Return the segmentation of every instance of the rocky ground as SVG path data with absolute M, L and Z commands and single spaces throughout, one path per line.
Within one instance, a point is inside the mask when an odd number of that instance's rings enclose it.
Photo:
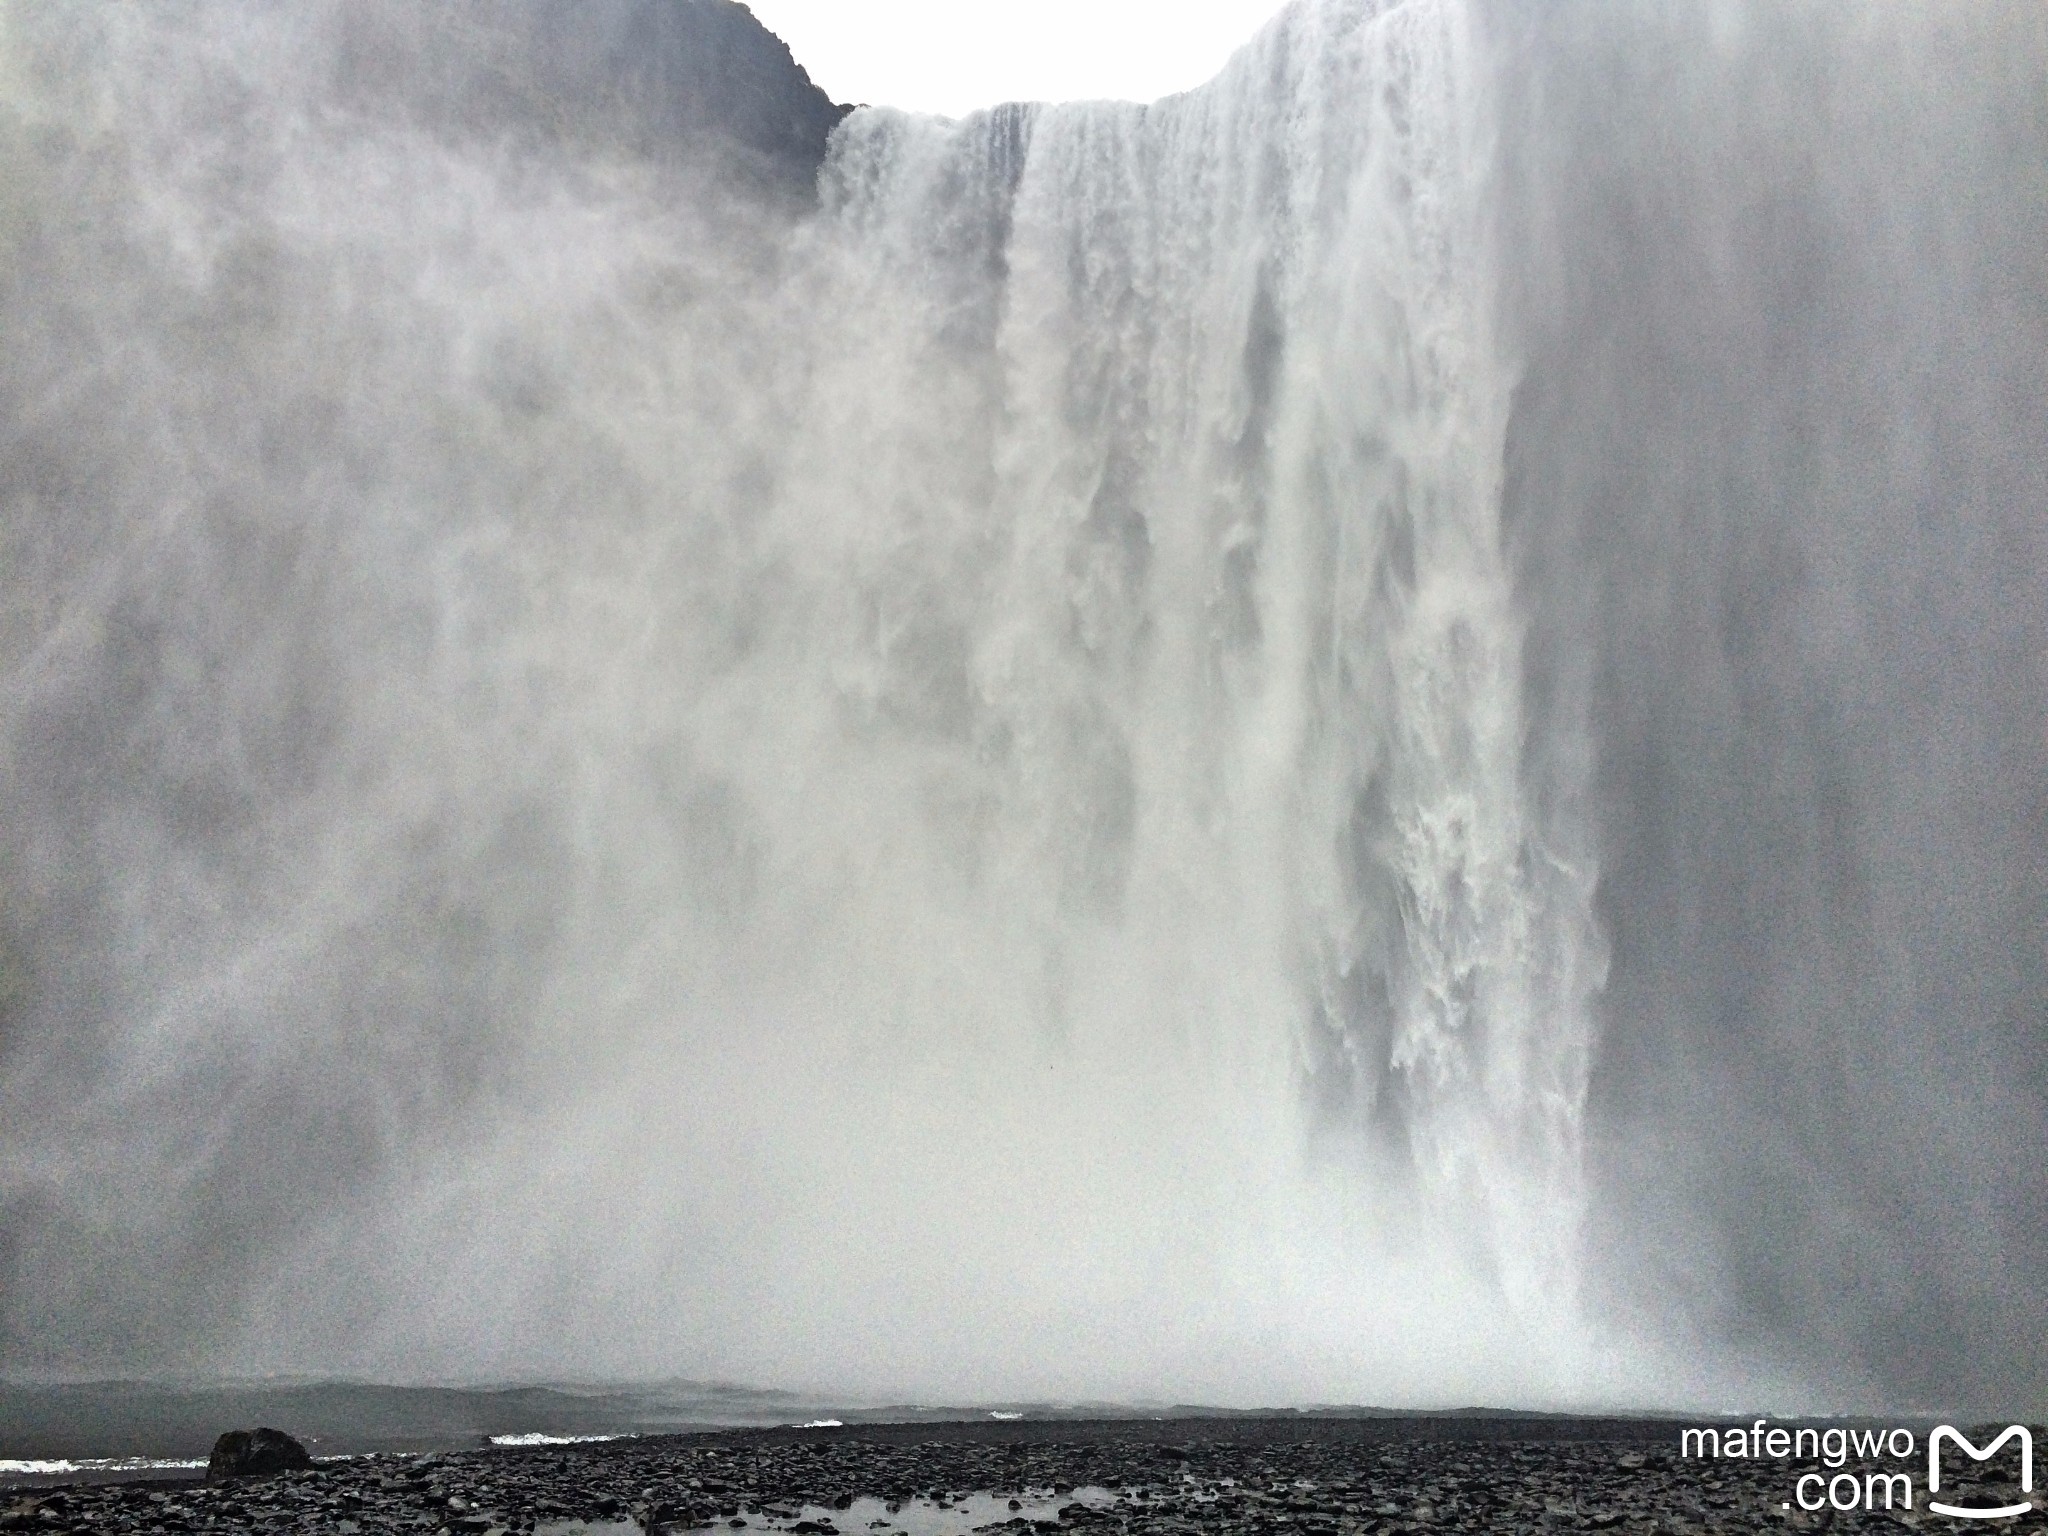
M 145 1482 L 0 1491 L 0 1530 L 160 1533 L 234 1530 L 518 1536 L 745 1529 L 813 1536 L 952 1536 L 970 1530 L 1112 1533 L 1229 1532 L 1346 1536 L 1420 1532 L 1551 1533 L 1597 1531 L 1685 1533 L 1953 1524 L 1925 1513 L 1810 1514 L 1790 1506 L 1799 1465 L 1680 1459 L 1675 1425 L 1545 1420 L 1321 1420 L 1301 1418 L 885 1426 L 730 1432 L 419 1456 L 365 1456 L 261 1480 Z

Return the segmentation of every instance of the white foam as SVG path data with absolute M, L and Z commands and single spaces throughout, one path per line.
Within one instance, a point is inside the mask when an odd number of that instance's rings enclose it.
M 27 1475 L 34 1476 L 61 1475 L 80 1472 L 116 1472 L 200 1468 L 207 1464 L 204 1460 L 149 1458 L 60 1458 L 56 1459 L 0 1459 L 0 1475 Z
M 560 1435 L 543 1432 L 523 1432 L 519 1433 L 495 1435 L 489 1437 L 491 1444 L 499 1446 L 526 1446 L 578 1444 L 608 1441 L 632 1437 L 624 1434 L 604 1434 Z

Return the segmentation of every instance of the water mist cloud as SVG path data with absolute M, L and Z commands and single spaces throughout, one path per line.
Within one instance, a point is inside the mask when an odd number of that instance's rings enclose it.
M 831 107 L 736 9 L 620 3 L 598 7 L 215 6 L 9 10 L 2 21 L 0 359 L 0 1367 L 21 1372 L 298 1369 L 400 1376 L 697 1375 L 860 1393 L 1548 1403 L 1760 1391 L 1999 1396 L 2041 1379 L 2024 1335 L 2039 1169 L 1991 1153 L 2040 1143 L 2043 671 L 2040 256 L 2038 28 L 1721 9 L 1692 20 L 1333 0 L 1291 8 L 1204 90 L 1157 106 L 1007 106 L 957 123 Z
M 1598 809 L 1603 927 L 1614 943 L 1591 1111 L 1600 1133 L 1594 1236 L 1610 1280 L 1668 1327 L 1697 1327 L 1706 1349 L 1796 1360 L 1845 1400 L 2014 1406 L 2038 1400 L 2044 1119 L 2041 1068 L 2048 669 L 2044 324 L 2048 237 L 2048 32 L 2026 7 L 1880 7 L 1849 19 L 1824 7 L 1712 7 L 1653 20 L 1567 5 L 1498 28 L 1518 133 L 1502 183 L 1525 370 L 1508 447 L 1508 512 L 1532 622 L 1529 679 L 1538 716 L 1586 699 L 1592 757 L 1565 741 L 1547 772 Z

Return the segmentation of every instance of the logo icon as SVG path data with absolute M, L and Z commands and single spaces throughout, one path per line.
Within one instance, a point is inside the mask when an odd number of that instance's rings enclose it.
M 1974 1461 L 1983 1462 L 1995 1455 L 2008 1441 L 2018 1438 L 2020 1451 L 2020 1488 L 2028 1496 L 2033 1492 L 2031 1434 L 2024 1426 L 2010 1425 L 1982 1450 L 1952 1426 L 1940 1425 L 1933 1430 L 1928 1441 L 1929 1472 L 1928 1489 L 1931 1496 L 1941 1489 L 1941 1447 L 1945 1439 L 1951 1441 Z M 1981 1519 L 2012 1518 L 2026 1513 L 2033 1507 L 2030 1500 L 1999 1507 L 1955 1505 L 1931 1501 L 1928 1507 L 1932 1512 L 1955 1517 Z

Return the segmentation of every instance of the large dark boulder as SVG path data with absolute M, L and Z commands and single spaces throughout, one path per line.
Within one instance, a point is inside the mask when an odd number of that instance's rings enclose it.
M 213 1447 L 207 1471 L 208 1480 L 267 1475 L 310 1468 L 313 1461 L 304 1446 L 290 1435 L 272 1428 L 260 1427 L 252 1431 L 237 1430 L 222 1434 Z

